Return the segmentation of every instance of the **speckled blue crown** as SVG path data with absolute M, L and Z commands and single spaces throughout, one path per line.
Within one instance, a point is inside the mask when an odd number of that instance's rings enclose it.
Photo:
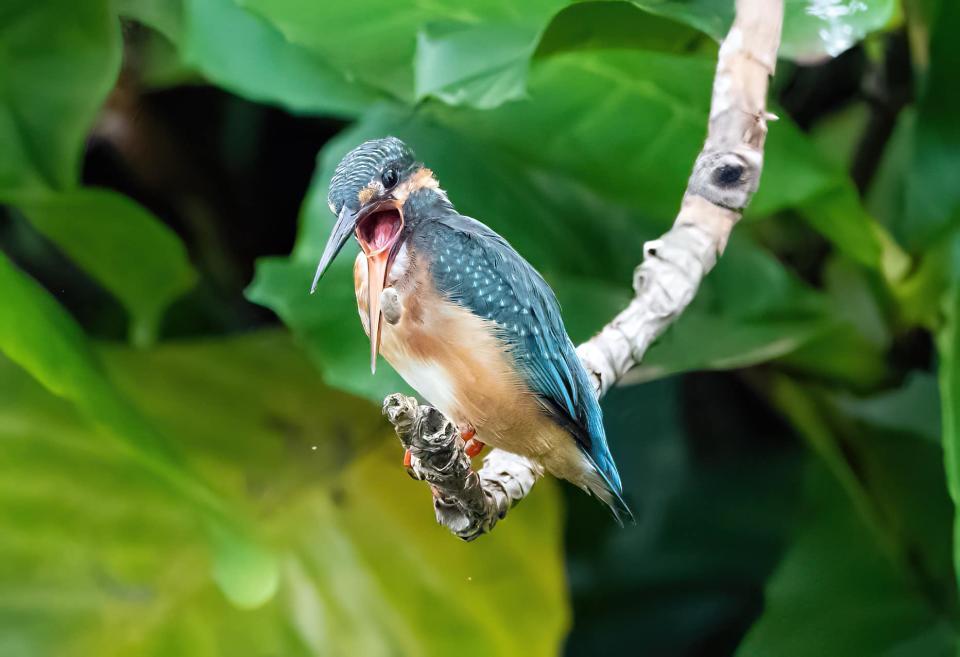
M 344 204 L 353 209 L 357 208 L 359 192 L 372 181 L 378 179 L 388 167 L 393 166 L 402 178 L 415 164 L 414 154 L 404 142 L 392 136 L 366 141 L 345 155 L 336 168 L 330 182 L 328 197 L 328 203 L 335 214 L 339 214 Z

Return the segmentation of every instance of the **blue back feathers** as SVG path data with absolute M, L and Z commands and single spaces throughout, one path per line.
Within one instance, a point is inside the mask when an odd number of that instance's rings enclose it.
M 500 236 L 480 222 L 448 210 L 431 222 L 432 230 L 420 232 L 417 246 L 432 254 L 432 274 L 438 290 L 479 316 L 496 322 L 502 329 L 501 337 L 509 344 L 518 368 L 550 414 L 571 433 L 578 445 L 603 478 L 619 507 L 614 512 L 630 513 L 621 498 L 621 481 L 607 445 L 601 411 L 588 377 L 563 326 L 559 305 L 552 290 L 537 272 Z

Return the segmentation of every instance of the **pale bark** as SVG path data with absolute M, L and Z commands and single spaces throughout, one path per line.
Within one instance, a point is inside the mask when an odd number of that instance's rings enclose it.
M 636 268 L 633 284 L 635 296 L 628 306 L 591 339 L 578 347 L 578 355 L 593 381 L 598 397 L 603 394 L 641 360 L 648 347 L 689 306 L 706 274 L 712 270 L 727 244 L 729 235 L 758 186 L 763 163 L 763 150 L 768 120 L 775 118 L 765 110 L 769 78 L 774 72 L 783 15 L 783 0 L 736 0 L 736 19 L 720 47 L 705 145 L 696 160 L 675 223 L 667 233 L 645 245 L 643 262 Z M 472 471 L 458 428 L 437 410 L 402 395 L 392 395 L 384 401 L 384 411 L 405 447 L 411 450 L 411 477 L 427 481 L 433 488 L 437 521 L 467 541 L 491 530 L 513 505 L 526 496 L 544 470 L 532 460 L 498 449 L 491 450 L 479 471 Z

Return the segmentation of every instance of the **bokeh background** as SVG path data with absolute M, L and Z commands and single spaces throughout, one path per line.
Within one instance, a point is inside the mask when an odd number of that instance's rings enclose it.
M 957 283 L 960 212 L 960 9 L 954 0 L 787 0 L 783 48 L 771 92 L 772 122 L 760 192 L 693 305 L 604 404 L 608 435 L 638 524 L 619 530 L 600 505 L 567 485 L 546 479 L 489 535 L 465 545 L 434 524 L 429 489 L 405 476 L 399 444 L 378 411 L 383 394 L 406 389 L 386 364 L 371 378 L 345 253 L 314 297 L 306 294 L 332 219 L 325 205 L 326 183 L 340 156 L 364 139 L 392 134 L 411 144 L 462 212 L 479 218 L 508 238 L 554 286 L 575 342 L 597 330 L 626 302 L 643 243 L 669 228 L 703 137 L 717 47 L 733 15 L 730 0 L 651 0 L 567 3 L 563 0 L 0 0 L 0 656 L 237 657 L 602 654 L 765 657 L 921 657 L 957 654 L 958 609 L 951 491 L 960 488 L 960 288 Z

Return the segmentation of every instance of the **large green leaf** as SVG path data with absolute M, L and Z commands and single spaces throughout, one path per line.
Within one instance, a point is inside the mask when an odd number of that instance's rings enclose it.
M 785 0 L 784 22 L 779 57 L 809 63 L 841 54 L 871 32 L 885 27 L 893 16 L 896 4 L 893 0 Z M 724 38 L 733 18 L 734 2 L 721 2 L 714 0 L 633 0 L 634 4 L 649 11 L 685 22 L 709 34 L 718 40 Z
M 960 7 L 956 2 L 940 2 L 939 14 L 931 24 L 929 67 L 921 89 L 912 138 L 913 157 L 905 171 L 904 211 L 902 228 L 910 240 L 911 246 L 930 246 L 960 219 L 960 124 L 956 119 L 956 108 L 960 102 L 960 91 L 955 83 L 955 75 L 960 65 L 960 46 L 955 35 L 960 27 Z
M 939 357 L 939 379 L 943 429 L 942 440 L 947 483 L 950 494 L 956 508 L 956 514 L 954 520 L 954 565 L 958 581 L 960 581 L 960 498 L 960 285 L 954 283 L 945 300 L 946 320 L 937 337 L 937 345 Z
M 192 284 L 193 274 L 178 238 L 135 203 L 111 192 L 76 189 L 81 152 L 87 133 L 105 97 L 113 85 L 120 66 L 120 26 L 108 2 L 96 0 L 79 4 L 50 0 L 23 3 L 18 0 L 0 10 L 0 92 L 0 140 L 5 145 L 0 153 L 0 202 L 17 205 L 43 234 L 121 300 L 131 315 L 131 336 L 141 345 L 152 339 L 164 307 Z
M 516 75 L 516 71 L 490 60 L 491 67 L 463 50 L 473 48 L 476 38 L 487 38 L 492 53 L 503 43 L 511 44 L 510 52 L 528 59 L 535 43 L 516 49 L 518 31 L 535 36 L 546 24 L 550 16 L 565 4 L 564 0 L 535 0 L 519 3 L 506 0 L 475 0 L 467 3 L 448 0 L 430 3 L 401 3 L 379 0 L 364 3 L 304 2 L 300 0 L 239 0 L 240 4 L 265 16 L 292 42 L 311 49 L 349 77 L 387 92 L 400 99 L 411 101 L 417 96 L 415 88 L 424 93 L 455 93 L 451 87 L 471 86 L 478 76 L 494 76 L 502 70 L 508 77 Z M 437 75 L 444 63 L 435 58 L 448 44 L 467 67 L 454 74 L 449 69 Z M 414 61 L 418 37 L 421 33 L 426 52 L 421 54 L 419 79 L 415 84 Z M 470 34 L 471 26 L 488 31 Z M 486 25 L 500 26 L 503 30 L 482 27 Z M 431 25 L 444 22 L 445 27 Z M 451 31 L 452 23 L 460 27 Z
M 942 453 L 937 444 L 922 440 L 920 423 L 891 423 L 888 418 L 860 411 L 834 389 L 799 383 L 781 376 L 764 381 L 763 391 L 781 410 L 820 458 L 835 482 L 841 486 L 851 508 L 875 545 L 874 552 L 888 560 L 898 579 L 916 590 L 919 599 L 939 616 L 956 616 L 956 591 L 951 554 L 951 518 L 954 512 L 942 473 Z M 868 631 L 866 623 L 854 631 Z M 854 594 L 855 585 L 845 587 Z
M 554 16 L 541 37 L 535 53 L 535 57 L 545 57 L 560 52 L 589 49 L 633 49 L 689 53 L 700 49 L 714 57 L 717 49 L 716 43 L 700 31 L 680 22 L 653 14 L 640 8 L 634 3 L 622 1 L 601 1 L 597 2 L 576 2 L 565 7 Z
M 449 15 L 435 5 L 429 10 L 399 5 L 364 7 L 365 20 L 341 5 L 301 5 L 291 0 L 272 2 L 242 1 L 271 19 L 291 40 L 319 53 L 335 68 L 406 100 L 433 95 L 450 102 L 492 109 L 508 98 L 530 97 L 487 111 L 461 111 L 438 105 L 428 110 L 434 120 L 484 140 L 527 162 L 571 177 L 605 197 L 632 208 L 651 223 L 664 228 L 674 216 L 694 158 L 702 145 L 714 68 L 712 59 L 638 50 L 636 46 L 657 47 L 657 40 L 621 43 L 615 37 L 612 46 L 632 45 L 634 49 L 621 51 L 585 50 L 581 33 L 561 19 L 528 77 L 526 59 L 532 53 L 538 20 L 556 10 L 556 3 L 528 4 L 512 12 L 489 2 L 475 12 L 460 6 Z M 764 181 L 749 212 L 760 217 L 782 208 L 801 206 L 824 194 L 834 194 L 837 202 L 813 204 L 805 216 L 837 246 L 868 266 L 880 267 L 894 245 L 861 209 L 844 174 L 825 161 L 792 123 L 785 119 L 776 124 L 767 143 Z M 647 9 L 674 17 L 706 11 L 706 6 L 691 7 L 678 2 L 675 16 L 667 3 L 652 3 Z M 375 61 L 353 46 L 355 41 L 381 43 Z M 409 92 L 404 72 L 411 58 L 416 64 L 415 92 Z M 606 16 L 620 5 L 602 2 L 595 11 Z M 589 4 L 560 12 L 589 14 Z M 420 43 L 414 58 L 411 41 L 415 32 Z
M 899 115 L 869 193 L 870 208 L 906 246 L 916 251 L 940 249 L 945 236 L 955 228 L 960 217 L 960 183 L 959 170 L 960 132 L 953 112 L 960 99 L 952 77 L 960 63 L 960 50 L 955 37 L 960 21 L 960 10 L 954 2 L 911 3 L 911 28 L 915 36 L 912 46 L 917 60 L 917 103 L 904 109 Z
M 67 656 L 270 655 L 469 655 L 556 654 L 566 629 L 568 615 L 560 549 L 560 521 L 555 487 L 544 481 L 491 535 L 469 545 L 456 540 L 434 522 L 429 490 L 408 478 L 400 464 L 402 450 L 375 406 L 327 389 L 284 334 L 266 333 L 237 339 L 164 346 L 150 352 L 111 348 L 105 356 L 112 376 L 136 394 L 136 401 L 238 508 L 250 509 L 273 549 L 282 556 L 278 595 L 254 612 L 234 609 L 218 594 L 208 570 L 211 555 L 204 534 L 190 522 L 182 503 L 131 470 L 122 454 L 95 438 L 70 408 L 47 394 L 7 362 L 0 363 L 0 453 L 0 506 L 3 510 L 0 570 L 0 652 L 11 657 Z
M 315 51 L 339 71 L 408 102 L 431 94 L 450 103 L 489 108 L 522 96 L 527 68 L 538 42 L 552 20 L 571 4 L 565 0 L 538 0 L 521 3 L 487 2 L 437 2 L 430 4 L 391 3 L 380 0 L 360 6 L 340 3 L 310 3 L 299 0 L 239 0 L 241 4 L 265 16 L 292 42 Z M 808 61 L 841 53 L 873 30 L 883 27 L 891 18 L 894 0 L 828 3 L 817 0 L 787 0 L 782 56 Z M 636 0 L 631 4 L 648 13 L 680 21 L 721 40 L 732 20 L 733 4 L 706 0 Z M 660 34 L 649 40 L 633 35 L 630 44 L 642 43 L 645 48 L 664 39 Z M 574 10 L 584 24 L 590 23 L 594 7 Z M 609 16 L 611 3 L 593 3 L 597 16 Z M 563 30 L 561 34 L 583 41 L 576 31 Z M 555 33 L 551 38 L 551 48 L 562 43 Z
M 846 414 L 869 423 L 897 431 L 902 431 L 934 443 L 940 444 L 942 432 L 941 408 L 936 379 L 931 374 L 915 372 L 908 377 L 902 387 L 863 398 L 841 393 L 836 403 Z
M 856 44 L 870 33 L 886 27 L 891 21 L 897 8 L 896 0 L 786 0 L 782 43 L 779 53 L 780 57 L 804 63 L 815 63 L 828 57 L 836 57 Z
M 173 232 L 142 207 L 128 198 L 108 190 L 84 188 L 62 193 L 43 193 L 30 196 L 21 195 L 11 198 L 38 231 L 51 240 L 75 262 L 121 301 L 130 314 L 130 335 L 134 344 L 145 345 L 154 339 L 163 312 L 170 303 L 193 285 L 196 275 L 188 259 L 184 246 Z
M 79 3 L 68 0 L 9 0 L 0 7 L 0 144 L 0 192 L 48 187 L 67 188 L 75 184 L 84 138 L 119 70 L 121 49 L 119 25 L 107 0 L 90 0 Z
M 812 469 L 807 485 L 808 507 L 793 545 L 767 586 L 765 611 L 737 652 L 738 657 L 777 655 L 781 657 L 846 657 L 850 655 L 869 655 L 881 657 L 905 657 L 909 655 L 947 656 L 956 654 L 956 633 L 917 591 L 896 562 L 880 549 L 870 527 L 857 517 L 837 485 L 823 468 Z
M 0 350 L 54 394 L 69 401 L 96 427 L 126 447 L 134 462 L 165 484 L 177 499 L 189 502 L 206 522 L 206 527 L 220 529 L 218 562 L 234 560 L 237 551 L 263 555 L 257 561 L 261 568 L 235 572 L 236 578 L 225 583 L 224 590 L 240 604 L 257 604 L 263 599 L 251 599 L 244 594 L 251 589 L 250 582 L 270 581 L 275 564 L 245 533 L 240 516 L 224 506 L 221 499 L 185 464 L 166 438 L 117 389 L 103 370 L 80 328 L 49 294 L 0 254 L 0 297 L 3 301 L 5 312 L 0 315 Z M 268 588 L 254 584 L 252 588 L 262 593 L 271 593 Z
M 433 96 L 451 105 L 463 104 L 482 109 L 495 107 L 504 102 L 522 97 L 524 93 L 529 59 L 535 49 L 539 35 L 538 25 L 495 24 L 429 23 L 418 33 L 415 61 L 415 92 L 418 99 Z
M 318 54 L 288 41 L 275 27 L 261 17 L 238 5 L 235 0 L 168 0 L 159 3 L 155 0 L 124 0 L 120 8 L 121 13 L 156 29 L 175 45 L 182 65 L 201 74 L 212 83 L 257 102 L 277 104 L 292 111 L 342 116 L 354 116 L 380 96 L 376 91 L 348 78 L 343 71 L 332 67 Z
M 180 52 L 186 63 L 202 73 L 213 83 L 258 102 L 276 103 L 295 111 L 351 116 L 376 100 L 378 93 L 348 78 L 343 71 L 332 67 L 319 55 L 289 42 L 267 22 L 236 4 L 235 0 L 185 0 L 184 28 Z
M 777 361 L 791 370 L 845 384 L 860 390 L 871 390 L 890 377 L 889 365 L 886 353 L 891 344 L 891 335 L 881 308 L 877 290 L 881 277 L 850 260 L 838 255 L 828 261 L 823 271 L 824 285 L 831 316 L 836 320 L 835 329 L 823 334 Z
M 892 281 L 900 280 L 909 268 L 909 259 L 881 225 L 874 220 L 865 210 L 851 182 L 839 178 L 836 185 L 826 193 L 803 204 L 801 212 L 808 223 L 837 246 L 842 253 L 863 265 L 882 272 Z

